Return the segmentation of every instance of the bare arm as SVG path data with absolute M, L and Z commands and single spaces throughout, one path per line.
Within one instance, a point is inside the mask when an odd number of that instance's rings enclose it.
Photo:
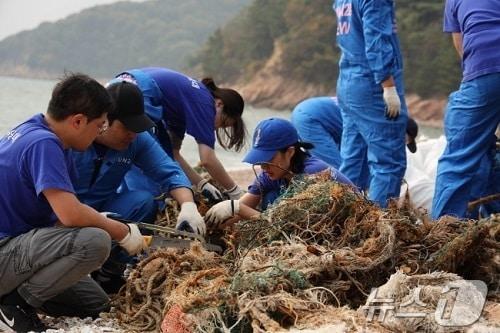
M 382 86 L 383 88 L 390 87 L 396 86 L 395 85 L 395 84 L 394 80 L 392 76 L 389 76 L 387 79 L 382 82 Z
M 223 186 L 227 190 L 233 188 L 236 184 L 227 173 L 223 166 L 217 158 L 213 149 L 203 144 L 199 144 L 199 152 L 202 166 L 206 168 L 208 172 L 215 181 Z M 178 150 L 173 150 L 173 154 L 175 159 L 179 164 L 193 185 L 196 185 L 203 179 L 189 164 L 183 157 Z
M 170 195 L 181 205 L 185 202 L 194 202 L 193 194 L 192 193 L 190 189 L 183 187 L 179 188 L 176 188 L 170 191 Z
M 227 190 L 232 189 L 236 184 L 229 175 L 221 163 L 216 156 L 214 149 L 213 149 L 208 146 L 203 144 L 199 144 L 198 147 L 202 166 L 206 168 L 208 172 L 214 180 Z
M 239 209 L 239 210 L 238 214 L 234 215 L 235 216 L 229 218 L 220 225 L 223 228 L 227 228 L 242 220 L 250 220 L 259 217 L 261 213 L 243 202 L 242 202 L 240 198 Z
M 460 57 L 461 59 L 463 56 L 463 41 L 462 34 L 460 33 L 452 33 L 452 38 L 454 46 L 456 50 Z
M 121 240 L 127 235 L 129 231 L 127 225 L 105 217 L 89 206 L 81 203 L 73 193 L 71 193 L 56 189 L 46 189 L 43 193 L 58 218 L 60 223 L 67 227 L 95 227 L 105 230 L 110 235 L 112 239 Z
M 241 202 L 240 201 L 239 211 L 237 215 L 241 218 L 239 219 L 251 219 L 259 216 L 261 213 L 253 208 L 248 206 L 245 204 Z
M 261 200 L 261 196 L 249 193 L 245 193 L 239 200 L 240 204 L 243 204 L 251 208 L 255 209 L 260 202 Z
M 197 185 L 202 179 L 202 177 L 190 166 L 188 162 L 184 159 L 179 150 L 173 150 L 174 159 L 178 162 L 181 167 L 190 181 L 193 185 Z
M 236 220 L 232 221 L 233 222 L 238 221 L 242 219 L 251 219 L 259 216 L 260 212 L 255 209 L 262 199 L 259 195 L 255 195 L 250 193 L 245 193 L 239 200 L 239 211 Z

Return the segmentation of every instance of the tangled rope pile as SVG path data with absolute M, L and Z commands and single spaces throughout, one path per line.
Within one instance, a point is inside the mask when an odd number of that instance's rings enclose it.
M 431 223 L 417 211 L 393 206 L 385 210 L 380 209 L 350 187 L 322 178 L 307 177 L 294 180 L 279 202 L 271 207 L 257 220 L 240 222 L 224 236 L 228 249 L 222 257 L 207 252 L 198 244 L 186 252 L 163 250 L 154 253 L 136 267 L 115 301 L 117 308 L 116 316 L 125 329 L 138 331 L 159 330 L 165 317 L 167 322 L 180 321 L 176 327 L 163 323 L 163 332 L 208 332 L 251 331 L 258 332 L 279 331 L 293 326 L 305 328 L 330 323 L 340 318 L 352 328 L 385 330 L 376 323 L 368 323 L 357 313 L 342 306 L 356 308 L 364 303 L 372 287 L 382 286 L 397 269 L 410 275 L 439 271 L 456 273 L 468 279 L 479 278 L 487 283 L 492 292 L 499 292 L 500 274 L 500 215 L 482 221 L 459 221 L 448 217 Z
M 114 302 L 116 309 L 115 315 L 123 327 L 129 330 L 141 332 L 157 330 L 163 319 L 165 308 L 174 301 L 185 308 L 189 308 L 208 303 L 211 297 L 202 296 L 198 293 L 203 290 L 202 285 L 202 279 L 211 280 L 218 276 L 217 283 L 223 283 L 227 274 L 224 270 L 221 258 L 213 253 L 205 251 L 199 243 L 194 243 L 189 251 L 166 249 L 158 250 L 140 262 L 127 279 L 127 283 L 119 292 Z M 221 289 L 209 290 L 209 292 L 216 292 Z

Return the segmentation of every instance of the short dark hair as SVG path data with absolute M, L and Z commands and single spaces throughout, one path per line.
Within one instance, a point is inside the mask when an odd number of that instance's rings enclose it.
M 295 174 L 299 174 L 304 173 L 306 159 L 311 156 L 308 150 L 314 148 L 313 144 L 305 142 L 298 142 L 291 146 L 295 148 L 295 153 L 290 161 L 290 165 L 289 170 Z M 280 150 L 280 152 L 285 153 L 289 147 L 287 147 Z
M 83 114 L 91 121 L 100 117 L 105 113 L 112 111 L 114 107 L 114 103 L 111 97 L 103 86 L 94 79 L 84 74 L 78 73 L 67 73 L 56 85 L 53 90 L 51 99 L 49 103 L 47 112 L 54 120 L 59 121 L 63 120 L 72 115 L 79 114 Z

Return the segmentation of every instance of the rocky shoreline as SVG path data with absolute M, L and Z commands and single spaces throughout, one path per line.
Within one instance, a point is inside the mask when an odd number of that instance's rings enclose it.
M 257 108 L 268 108 L 278 110 L 290 110 L 301 101 L 312 96 L 326 96 L 335 94 L 323 91 L 312 85 L 304 84 L 291 81 L 284 82 L 284 79 L 273 77 L 266 78 L 265 77 L 258 77 L 250 83 L 245 85 L 239 85 L 237 89 L 241 92 L 246 102 Z M 439 128 L 443 128 L 443 118 L 447 102 L 447 98 L 433 98 L 425 99 L 415 94 L 409 94 L 405 97 L 410 116 L 412 117 L 422 125 L 430 127 Z

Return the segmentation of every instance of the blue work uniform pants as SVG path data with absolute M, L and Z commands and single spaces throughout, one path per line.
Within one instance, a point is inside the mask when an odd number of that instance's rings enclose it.
M 141 222 L 151 223 L 155 222 L 158 206 L 154 200 L 153 194 L 148 191 L 142 190 L 133 191 L 123 188 L 121 192 L 116 194 L 98 207 L 93 207 L 102 212 L 111 212 L 119 214 L 123 218 L 129 220 Z
M 377 203 L 382 207 L 386 207 L 389 199 L 399 197 L 401 183 L 406 169 L 405 134 L 408 117 L 403 93 L 398 89 L 401 101 L 401 114 L 396 120 L 388 120 L 385 116 L 385 104 L 383 98 L 383 90 L 380 84 L 375 84 L 373 78 L 341 72 L 337 87 L 337 93 L 343 119 L 342 147 L 341 151 L 342 163 L 339 171 L 361 189 L 366 189 L 367 180 L 364 163 L 367 162 L 370 174 L 369 185 L 369 199 Z
M 500 121 L 500 73 L 496 73 L 482 76 L 470 81 L 462 82 L 460 89 L 450 95 L 444 122 L 445 135 L 447 140 L 447 145 L 438 163 L 435 193 L 434 195 L 432 217 L 436 219 L 444 215 L 451 215 L 461 218 L 468 217 L 467 208 L 469 201 L 473 199 L 473 183 L 478 182 L 477 171 L 485 157 L 490 153 L 495 143 L 494 133 Z M 486 178 L 495 173 L 485 172 L 482 178 Z M 486 184 L 488 180 L 481 180 Z

